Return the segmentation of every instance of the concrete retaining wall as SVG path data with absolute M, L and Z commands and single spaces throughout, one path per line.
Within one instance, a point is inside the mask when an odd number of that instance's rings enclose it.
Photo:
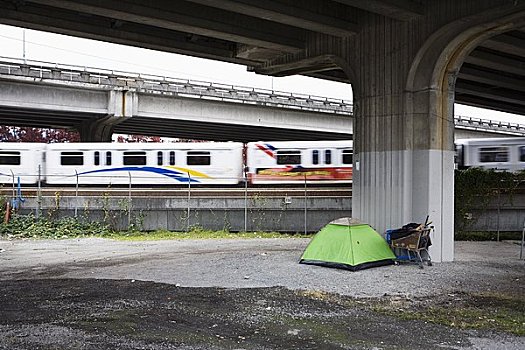
M 227 229 L 233 231 L 264 231 L 305 232 L 315 232 L 332 220 L 340 217 L 351 216 L 351 197 L 312 197 L 306 199 L 306 221 L 305 217 L 305 197 L 258 197 L 248 198 L 246 203 L 244 197 L 196 197 L 189 199 L 184 197 L 166 198 L 148 198 L 142 197 L 129 199 L 128 197 L 43 197 L 40 206 L 42 215 L 55 217 L 77 216 L 86 220 L 106 222 L 116 229 L 127 229 L 130 223 L 143 230 L 152 230 L 163 229 L 180 231 L 196 226 L 213 230 Z M 493 199 L 486 207 L 473 210 L 470 214 L 472 218 L 469 230 L 488 231 L 522 231 L 525 220 L 525 194 L 518 194 Z M 22 205 L 21 213 L 36 212 L 38 205 L 36 198 L 27 198 Z
M 143 230 L 165 229 L 170 230 L 184 230 L 194 226 L 215 230 L 226 229 L 233 231 L 268 231 L 305 232 L 305 197 L 266 197 L 248 198 L 246 202 L 243 197 L 198 198 L 174 198 L 137 198 L 119 197 L 98 198 L 90 197 L 65 197 L 61 198 L 43 197 L 40 206 L 42 215 L 56 218 L 76 215 L 87 220 L 106 222 L 116 229 L 127 229 L 130 222 Z M 351 216 L 351 197 L 312 197 L 306 199 L 306 232 L 315 232 L 332 220 L 344 216 Z M 29 198 L 23 204 L 21 213 L 35 212 L 38 206 L 36 198 Z

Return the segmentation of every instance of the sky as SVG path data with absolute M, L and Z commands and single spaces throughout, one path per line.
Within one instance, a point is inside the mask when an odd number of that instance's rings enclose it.
M 271 77 L 248 72 L 245 66 L 140 48 L 121 45 L 14 27 L 0 24 L 0 60 L 4 57 L 41 61 L 52 63 L 68 64 L 94 68 L 100 68 L 124 72 L 150 74 L 169 77 L 235 85 L 301 94 L 305 94 L 352 101 L 352 93 L 351 86 L 347 84 L 301 76 L 279 77 Z M 516 115 L 455 104 L 455 114 L 464 116 L 525 124 L 525 116 Z

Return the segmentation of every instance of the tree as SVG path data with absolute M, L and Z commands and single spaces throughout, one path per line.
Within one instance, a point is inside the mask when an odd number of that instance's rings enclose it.
M 78 132 L 64 129 L 55 129 L 39 128 L 27 127 L 5 126 L 0 126 L 0 142 L 30 142 L 51 143 L 80 142 L 80 136 Z
M 158 136 L 133 135 L 119 135 L 117 138 L 117 142 L 122 143 L 156 143 L 163 142 L 163 140 Z

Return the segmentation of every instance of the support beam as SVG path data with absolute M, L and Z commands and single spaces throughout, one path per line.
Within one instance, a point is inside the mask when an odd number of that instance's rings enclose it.
M 115 126 L 123 122 L 127 119 L 132 117 L 133 111 L 136 107 L 137 102 L 136 93 L 128 91 L 111 90 L 108 95 L 108 115 L 102 118 L 96 118 L 85 121 L 81 123 L 78 129 L 80 136 L 82 142 L 111 142 L 112 135 L 114 131 Z
M 244 0 L 185 0 L 187 1 L 221 9 L 250 16 L 262 18 L 269 21 L 289 25 L 308 30 L 330 35 L 341 37 L 346 37 L 355 34 L 359 28 L 357 24 L 334 17 L 312 12 L 300 7 L 292 6 L 274 1 Z
M 505 55 L 500 52 L 482 48 L 477 48 L 466 58 L 465 62 L 467 63 L 489 68 L 507 73 L 525 76 L 525 60 L 519 56 Z
M 32 0 L 33 3 L 95 15 L 125 22 L 132 22 L 182 32 L 186 32 L 219 39 L 268 48 L 285 52 L 296 52 L 303 49 L 303 42 L 298 39 L 297 31 L 288 26 L 278 25 L 271 27 L 266 26 L 263 20 L 253 18 L 248 20 L 233 16 L 227 12 L 217 10 L 213 11 L 208 7 L 196 5 L 189 6 L 183 2 L 170 2 L 171 6 L 160 9 L 151 6 L 147 6 L 141 1 L 122 1 L 118 2 L 94 0 L 73 1 L 65 0 Z M 250 22 L 249 26 L 242 23 Z
M 464 64 L 461 68 L 458 78 L 462 80 L 477 83 L 481 83 L 492 86 L 496 88 L 503 88 L 519 92 L 525 93 L 525 88 L 524 77 L 520 76 L 514 76 L 493 70 L 469 64 Z
M 467 81 L 459 79 L 456 84 L 456 94 L 465 94 L 474 96 L 478 97 L 480 101 L 484 99 L 493 100 L 512 104 L 516 105 L 520 105 L 525 107 L 525 101 L 523 98 L 523 94 L 516 91 L 502 88 L 500 88 L 489 85 Z M 458 102 L 461 101 L 458 95 Z
M 96 40 L 106 41 L 110 40 L 118 44 L 138 46 L 156 50 L 165 51 L 182 54 L 192 55 L 204 58 L 221 58 L 225 61 L 242 64 L 249 64 L 252 62 L 245 60 L 238 60 L 233 57 L 233 43 L 224 41 L 210 39 L 184 33 L 172 31 L 160 28 L 147 28 L 140 24 L 129 23 L 117 29 L 111 27 L 112 20 L 92 16 L 88 19 L 68 11 L 42 11 L 38 8 L 25 6 L 20 10 L 14 10 L 2 9 L 1 23 L 15 26 L 28 27 L 32 29 L 53 32 Z M 30 25 L 26 24 L 29 19 Z
M 521 37 L 520 32 L 516 32 L 515 36 L 511 34 L 503 34 L 490 39 L 482 43 L 481 47 L 487 48 L 503 52 L 507 54 L 525 57 L 525 39 Z
M 384 16 L 399 20 L 406 21 L 421 17 L 424 13 L 424 6 L 413 1 L 405 0 L 369 0 L 365 1 L 355 0 L 333 0 L 335 1 L 349 6 L 358 8 Z
M 335 70 L 340 68 L 334 60 L 334 55 L 324 55 L 317 57 L 309 58 L 283 64 L 253 67 L 248 69 L 257 73 L 279 77 L 288 76 L 296 74 L 308 74 L 321 72 L 329 70 Z

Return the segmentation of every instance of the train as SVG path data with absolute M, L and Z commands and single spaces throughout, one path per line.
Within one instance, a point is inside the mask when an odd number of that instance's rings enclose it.
M 0 143 L 0 184 L 35 185 L 39 183 L 51 185 L 152 185 L 170 186 L 175 185 L 238 185 L 246 183 L 257 185 L 329 184 L 352 184 L 353 141 L 260 141 L 243 144 L 238 142 L 161 143 Z M 456 166 L 460 169 L 475 167 L 505 171 L 516 171 L 525 170 L 525 137 L 509 138 L 464 139 L 456 141 Z
M 488 169 L 493 169 L 499 171 L 506 171 L 513 172 L 525 170 L 525 137 L 516 137 L 512 138 L 487 138 L 465 139 L 456 140 L 456 164 L 458 169 L 466 169 L 472 167 L 476 167 Z
M 343 184 L 352 182 L 352 168 L 353 154 L 352 141 L 285 141 L 265 142 L 261 141 L 244 144 L 237 142 L 164 143 L 0 143 L 0 184 L 43 185 L 91 185 L 95 186 L 124 185 L 158 185 L 162 186 L 179 185 L 238 185 L 248 182 L 255 185 L 282 184 Z

